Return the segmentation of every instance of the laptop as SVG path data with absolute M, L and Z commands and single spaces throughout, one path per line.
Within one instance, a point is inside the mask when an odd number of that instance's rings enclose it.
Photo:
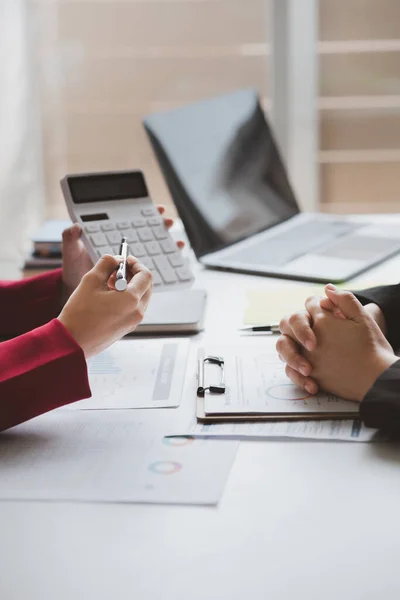
M 353 217 L 301 212 L 256 90 L 245 89 L 202 101 L 170 111 L 147 116 L 143 123 L 196 256 L 203 265 L 210 268 L 317 282 L 344 282 L 400 251 L 400 231 L 397 227 L 358 220 Z

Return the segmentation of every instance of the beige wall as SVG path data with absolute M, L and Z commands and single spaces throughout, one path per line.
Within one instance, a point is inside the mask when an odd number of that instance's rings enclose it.
M 268 17 L 266 0 L 29 0 L 37 23 L 38 45 L 38 79 L 43 109 L 44 148 L 48 214 L 52 216 L 64 214 L 57 180 L 68 171 L 139 167 L 145 169 L 154 199 L 161 202 L 170 202 L 168 194 L 140 124 L 141 116 L 154 110 L 175 106 L 195 99 L 249 85 L 257 87 L 264 97 L 268 97 Z M 397 211 L 397 182 L 400 178 L 400 0 L 320 0 L 320 149 L 322 210 L 368 211 L 373 210 Z

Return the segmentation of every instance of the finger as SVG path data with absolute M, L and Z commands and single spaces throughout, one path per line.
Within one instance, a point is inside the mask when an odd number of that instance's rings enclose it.
M 164 218 L 164 224 L 167 229 L 170 229 L 174 223 L 174 220 L 171 218 L 166 218 L 168 217 Z
M 137 307 L 135 309 L 132 316 L 132 323 L 130 328 L 130 332 L 135 331 L 138 326 L 142 322 L 150 300 L 152 293 L 152 288 L 148 289 L 140 300 Z
M 67 228 L 63 231 L 62 236 L 63 242 L 69 243 L 77 240 L 81 238 L 82 230 L 78 223 L 76 223 L 71 226 Z
M 345 317 L 343 314 L 330 299 L 325 297 L 321 299 L 320 304 L 322 308 L 331 312 L 336 316 L 340 318 L 345 319 Z
M 333 312 L 338 309 L 337 308 L 336 305 L 328 298 L 327 297 L 323 297 L 320 301 L 320 306 L 326 310 Z
M 148 289 L 143 296 L 141 302 L 143 307 L 144 313 L 147 309 L 152 295 L 152 287 Z
M 312 323 L 310 314 L 306 311 L 299 311 L 283 319 L 280 324 L 280 328 L 281 332 L 289 336 L 308 350 L 310 351 L 316 348 L 316 338 L 312 328 Z
M 165 209 L 166 210 L 164 205 L 157 205 L 156 207 L 160 215 L 162 215 L 165 213 Z
M 136 262 L 130 264 L 129 266 L 132 277 L 128 284 L 127 290 L 131 293 L 138 296 L 140 300 L 145 294 L 152 286 L 152 275 L 149 269 L 136 260 Z
M 367 314 L 358 300 L 350 291 L 338 290 L 334 285 L 329 284 L 325 287 L 325 291 L 328 297 L 332 302 L 341 312 L 345 318 L 356 321 L 360 321 L 364 319 Z
M 312 365 L 301 355 L 300 348 L 291 337 L 284 335 L 280 335 L 276 343 L 276 349 L 281 360 L 298 372 L 305 376 L 311 375 Z
M 309 377 L 305 377 L 300 374 L 295 370 L 288 366 L 287 366 L 285 370 L 286 374 L 293 383 L 300 388 L 304 390 L 311 395 L 315 395 L 318 391 L 318 385 L 313 379 Z
M 92 280 L 103 286 L 107 286 L 107 283 L 111 276 L 118 266 L 120 262 L 116 257 L 109 255 L 103 255 L 98 261 L 95 265 L 85 276 L 86 279 L 90 281 Z
M 133 270 L 135 266 L 139 263 L 140 263 L 140 259 L 134 256 L 130 255 L 128 255 L 127 260 L 127 267 L 126 274 L 127 282 L 129 283 L 133 276 Z
M 316 317 L 322 313 L 321 303 L 322 297 L 312 296 L 308 298 L 307 299 L 305 303 L 305 307 L 308 312 L 311 316 L 312 322 L 316 321 Z

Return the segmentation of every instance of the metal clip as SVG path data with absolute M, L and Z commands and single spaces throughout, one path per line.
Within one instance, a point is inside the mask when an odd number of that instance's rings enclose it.
M 198 359 L 197 370 L 198 385 L 197 390 L 197 396 L 204 396 L 206 391 L 213 394 L 221 394 L 225 393 L 226 389 L 225 381 L 224 360 L 222 357 L 214 356 L 206 356 L 206 357 Z M 215 385 L 204 386 L 204 367 L 206 363 L 207 363 L 219 366 L 221 369 L 221 379 L 219 384 Z

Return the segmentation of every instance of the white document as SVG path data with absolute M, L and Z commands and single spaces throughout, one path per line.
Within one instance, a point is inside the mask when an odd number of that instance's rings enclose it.
M 237 448 L 237 442 L 224 442 L 189 438 L 171 439 L 163 438 L 168 411 L 155 412 L 122 410 L 118 411 L 66 411 L 58 410 L 47 414 L 0 434 L 0 499 L 42 500 L 110 502 L 135 502 L 212 505 L 217 503 L 222 494 Z
M 235 440 L 264 439 L 285 438 L 319 440 L 332 440 L 355 442 L 376 442 L 388 440 L 387 436 L 376 430 L 364 427 L 360 420 L 311 420 L 293 421 L 225 423 L 205 424 L 197 423 L 195 419 L 187 428 L 179 431 L 180 436 L 184 434 L 200 438 L 228 439 Z
M 284 363 L 280 362 L 275 351 L 271 351 L 268 346 L 254 345 L 256 346 L 236 346 L 216 348 L 212 347 L 206 349 L 205 354 L 218 355 L 224 359 L 224 373 L 226 388 L 225 394 L 218 394 L 206 392 L 204 399 L 204 409 L 206 414 L 253 413 L 273 413 L 282 414 L 298 413 L 302 414 L 313 413 L 357 413 L 357 405 L 353 402 L 344 400 L 336 396 L 325 393 L 319 393 L 313 396 L 291 383 L 290 379 L 286 376 Z M 221 379 L 222 374 L 220 366 L 206 363 L 204 367 L 204 381 L 206 387 L 211 384 L 218 384 Z
M 130 340 L 122 340 L 117 342 L 111 347 L 88 361 L 88 371 L 92 397 L 69 405 L 68 409 L 102 409 L 145 408 L 178 407 L 180 403 L 185 375 L 189 343 L 189 339 L 164 339 Z

